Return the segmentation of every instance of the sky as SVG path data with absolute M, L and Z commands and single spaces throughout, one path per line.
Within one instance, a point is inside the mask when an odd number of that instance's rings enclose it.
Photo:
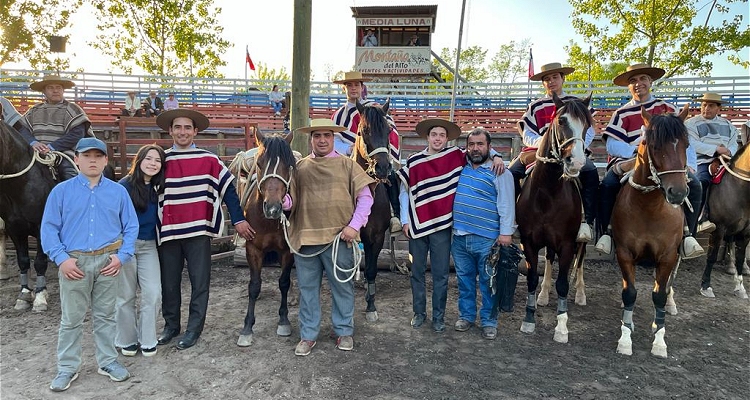
M 498 45 L 530 38 L 533 50 L 535 68 L 550 62 L 564 62 L 568 59 L 564 49 L 571 39 L 584 46 L 583 38 L 575 33 L 569 21 L 571 8 L 567 0 L 522 1 L 510 0 L 467 0 L 462 48 L 478 45 L 488 50 L 487 61 L 491 59 Z M 326 81 L 329 69 L 333 72 L 350 70 L 354 64 L 356 25 L 350 7 L 356 6 L 419 5 L 438 5 L 435 30 L 432 39 L 432 50 L 439 54 L 444 46 L 453 49 L 458 46 L 458 33 L 461 15 L 461 0 L 312 0 L 312 36 L 311 67 L 314 81 Z M 292 68 L 293 0 L 215 0 L 214 5 L 223 9 L 217 18 L 224 28 L 223 37 L 232 44 L 224 55 L 227 65 L 219 70 L 228 78 L 245 78 L 245 46 L 256 64 L 260 62 L 277 70 L 284 67 L 291 76 Z M 70 62 L 73 69 L 80 68 L 93 72 L 109 72 L 106 67 L 92 67 L 89 60 L 101 60 L 102 55 L 86 43 L 95 24 L 90 13 L 85 10 L 74 16 L 74 27 L 69 30 L 68 53 L 75 53 Z M 713 76 L 747 76 L 747 71 L 741 67 L 732 65 L 724 55 L 710 58 L 714 63 Z M 743 12 L 748 21 L 748 3 L 732 6 L 734 13 Z M 698 17 L 705 19 L 705 8 Z M 530 4 L 544 4 L 537 9 Z M 248 70 L 248 78 L 253 78 L 253 72 Z M 6 66 L 23 68 L 22 64 Z M 711 0 L 700 0 L 700 5 Z M 748 54 L 743 54 L 742 59 L 748 59 Z

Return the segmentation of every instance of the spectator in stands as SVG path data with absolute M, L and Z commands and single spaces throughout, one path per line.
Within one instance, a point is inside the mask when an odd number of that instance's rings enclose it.
M 179 104 L 177 100 L 175 98 L 175 94 L 172 92 L 170 92 L 166 101 L 164 101 L 164 110 L 167 111 L 179 108 Z
M 146 117 L 157 116 L 164 111 L 164 105 L 162 99 L 158 97 L 155 91 L 151 91 L 148 97 L 144 100 L 143 105 L 145 112 Z
M 521 155 L 511 162 L 509 168 L 513 175 L 516 193 L 517 197 L 520 193 L 520 180 L 526 176 L 526 166 L 523 162 L 525 154 L 535 154 L 538 147 L 543 137 L 549 128 L 554 117 L 555 105 L 552 96 L 554 92 L 563 101 L 576 98 L 574 96 L 566 95 L 563 90 L 566 75 L 572 73 L 576 69 L 569 67 L 564 67 L 559 63 L 552 63 L 541 66 L 541 72 L 529 77 L 533 81 L 541 81 L 545 90 L 545 97 L 530 103 L 522 119 L 518 121 L 518 128 L 525 146 Z M 581 170 L 579 178 L 582 184 L 582 193 L 583 206 L 585 215 L 579 230 L 577 240 L 581 242 L 587 242 L 593 239 L 593 225 L 596 215 L 596 200 L 599 183 L 599 178 L 597 168 L 591 159 L 587 157 L 586 163 Z M 595 136 L 594 128 L 590 127 L 587 131 L 584 142 L 584 146 L 587 150 Z
M 413 34 L 410 39 L 407 45 L 410 46 L 422 46 L 421 42 L 417 34 Z
M 650 93 L 653 81 L 662 77 L 665 73 L 664 69 L 652 67 L 647 64 L 635 64 L 627 67 L 626 71 L 613 78 L 614 85 L 628 87 L 633 99 L 615 111 L 603 134 L 607 151 L 613 160 L 610 164 L 635 157 L 642 138 L 642 125 L 641 108 L 645 108 L 650 114 L 677 113 L 677 108 L 673 105 L 655 97 Z M 690 145 L 687 149 L 687 160 L 689 183 L 689 192 L 688 199 L 694 211 L 689 210 L 687 204 L 683 206 L 689 233 L 684 239 L 679 250 L 685 259 L 698 257 L 705 252 L 693 236 L 696 230 L 702 195 L 702 188 L 694 173 L 696 169 L 696 152 Z M 610 167 L 600 185 L 600 199 L 598 219 L 599 230 L 604 233 L 596 244 L 596 250 L 606 254 L 611 254 L 612 246 L 609 225 L 614 204 L 621 185 L 619 176 L 615 171 L 620 168 Z
M 709 211 L 707 205 L 705 208 L 708 189 L 711 182 L 711 174 L 708 167 L 720 156 L 730 157 L 738 151 L 738 143 L 739 131 L 731 122 L 724 118 L 718 116 L 722 105 L 726 103 L 718 93 L 708 92 L 698 99 L 701 103 L 701 114 L 688 119 L 685 122 L 691 145 L 697 153 L 697 173 L 703 192 L 701 207 L 703 214 L 697 231 L 712 230 L 716 227 L 709 221 Z
M 2 111 L 0 115 L 5 122 L 9 125 L 20 131 L 25 121 L 19 112 L 18 112 L 10 101 L 3 97 L 0 97 L 0 108 Z
M 75 85 L 72 81 L 51 75 L 29 85 L 31 90 L 42 92 L 45 97 L 45 101 L 32 107 L 24 114 L 23 125 L 19 131 L 31 146 L 42 155 L 55 151 L 66 153 L 71 159 L 75 156 L 74 148 L 80 139 L 87 136 L 94 137 L 91 127 L 91 122 L 81 107 L 64 99 L 64 90 L 71 88 Z M 64 180 L 78 176 L 77 168 L 65 158 L 61 157 L 57 168 L 58 180 Z
M 340 154 L 350 156 L 357 134 L 360 118 L 359 112 L 356 107 L 356 102 L 360 102 L 364 105 L 376 103 L 362 98 L 363 82 L 371 79 L 363 77 L 360 71 L 346 72 L 343 79 L 333 81 L 343 85 L 347 98 L 347 103 L 338 109 L 331 118 L 336 125 L 346 127 L 344 131 L 335 133 L 334 144 L 336 151 Z M 394 172 L 389 178 L 388 191 L 393 213 L 390 223 L 391 233 L 397 233 L 401 231 L 401 225 L 399 220 L 400 210 L 398 180 Z M 387 119 L 392 128 L 390 134 L 390 152 L 394 166 L 400 166 L 400 139 L 391 115 L 387 115 Z
M 138 117 L 142 116 L 141 109 L 141 101 L 137 96 L 135 91 L 128 91 L 125 100 L 125 106 L 122 110 L 122 116 Z
M 361 41 L 361 46 L 368 47 L 377 47 L 378 45 L 378 40 L 376 36 L 375 37 L 375 32 L 373 28 L 368 28 L 367 27 L 366 32 Z
M 160 229 L 158 233 L 162 283 L 162 311 L 165 322 L 164 330 L 157 340 L 159 345 L 167 344 L 181 332 L 181 286 L 182 272 L 186 261 L 187 268 L 192 290 L 191 294 L 187 327 L 185 333 L 175 346 L 179 350 L 186 349 L 195 345 L 204 327 L 208 303 L 211 263 L 211 237 L 217 237 L 223 225 L 221 202 L 225 203 L 237 233 L 246 240 L 253 240 L 255 232 L 246 220 L 233 182 L 234 177 L 215 154 L 196 147 L 193 141 L 194 137 L 209 126 L 209 119 L 200 112 L 184 109 L 177 109 L 164 112 L 157 117 L 156 122 L 159 127 L 168 132 L 175 142 L 166 152 L 163 165 L 165 172 L 164 190 L 159 199 Z
M 282 110 L 284 106 L 284 101 L 285 97 L 284 93 L 279 91 L 278 85 L 273 85 L 272 91 L 269 94 L 269 100 L 273 108 L 275 116 L 280 116 Z

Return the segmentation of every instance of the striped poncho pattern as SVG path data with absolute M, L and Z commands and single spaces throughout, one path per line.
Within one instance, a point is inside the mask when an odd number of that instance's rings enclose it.
M 355 105 L 351 103 L 347 103 L 336 111 L 331 118 L 333 122 L 337 125 L 345 127 L 347 130 L 340 132 L 341 137 L 352 146 L 355 144 L 359 123 L 361 117 Z M 386 115 L 386 119 L 391 127 L 389 138 L 390 146 L 390 154 L 393 160 L 400 161 L 400 146 L 399 135 L 395 127 L 395 123 L 390 115 Z M 374 102 L 370 100 L 365 100 L 361 105 L 367 105 Z
M 221 206 L 222 199 L 229 185 L 233 181 L 234 177 L 217 156 L 206 150 L 195 148 L 185 150 L 173 148 L 166 150 L 165 167 L 165 184 L 164 191 L 159 200 L 159 243 L 173 240 L 206 235 L 213 237 L 218 237 L 224 222 Z
M 452 226 L 453 218 L 453 204 L 460 175 L 466 160 L 464 152 L 457 147 L 449 147 L 435 154 L 429 154 L 425 151 L 414 154 L 407 159 L 406 164 L 397 173 L 402 182 L 408 189 L 409 201 L 408 208 L 410 237 L 419 238 Z

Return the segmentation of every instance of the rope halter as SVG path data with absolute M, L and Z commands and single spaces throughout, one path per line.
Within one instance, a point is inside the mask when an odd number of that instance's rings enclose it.
M 285 194 L 289 192 L 289 187 L 294 167 L 290 167 L 290 174 L 289 179 L 285 179 L 283 176 L 279 175 L 278 170 L 281 163 L 281 158 L 277 156 L 274 163 L 273 169 L 269 174 L 269 169 L 271 165 L 271 162 L 267 163 L 264 170 L 263 175 L 257 174 L 260 178 L 257 183 L 258 192 L 262 194 L 262 185 L 267 179 L 272 178 L 276 178 L 280 180 L 284 185 L 285 189 Z M 260 167 L 257 162 L 257 157 L 256 159 L 256 168 L 258 171 Z
M 646 148 L 646 153 L 650 174 L 647 178 L 654 182 L 654 185 L 649 185 L 647 186 L 636 183 L 633 178 L 634 174 L 630 174 L 628 181 L 630 186 L 644 193 L 650 192 L 654 190 L 663 188 L 661 179 L 660 177 L 667 174 L 680 173 L 684 174 L 687 181 L 688 171 L 687 167 L 683 169 L 662 171 L 657 171 L 653 164 L 648 145 Z

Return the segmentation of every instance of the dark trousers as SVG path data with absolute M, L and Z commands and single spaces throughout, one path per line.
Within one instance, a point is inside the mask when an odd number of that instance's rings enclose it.
M 704 214 L 704 219 L 708 219 L 709 212 L 708 207 L 707 200 L 709 187 L 710 187 L 712 178 L 709 169 L 710 163 L 698 164 L 697 176 L 700 182 L 702 190 L 702 196 L 701 205 L 700 209 L 705 211 Z
M 199 236 L 190 238 L 171 240 L 163 243 L 159 248 L 159 255 L 161 267 L 162 299 L 162 313 L 165 320 L 165 328 L 180 330 L 181 284 L 183 266 L 187 260 L 188 273 L 191 284 L 191 296 L 189 308 L 189 316 L 186 330 L 200 334 L 203 330 L 208 306 L 211 260 L 210 236 Z
M 386 186 L 388 196 L 391 206 L 393 210 L 393 215 L 400 218 L 400 210 L 399 191 L 400 193 L 399 184 L 399 180 L 394 170 L 389 174 L 388 179 L 390 184 Z
M 415 314 L 426 315 L 426 287 L 425 280 L 427 256 L 429 251 L 431 266 L 431 270 L 433 281 L 432 308 L 432 320 L 443 322 L 447 300 L 451 243 L 451 228 L 444 229 L 416 239 L 409 239 L 409 250 L 412 261 L 411 282 L 413 301 L 413 310 Z

